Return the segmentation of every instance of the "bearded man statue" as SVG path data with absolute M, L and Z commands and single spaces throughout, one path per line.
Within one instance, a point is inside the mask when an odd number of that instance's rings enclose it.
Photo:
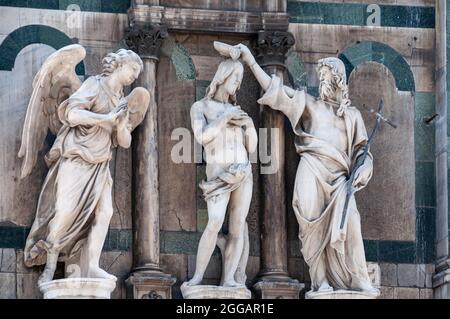
M 295 90 L 283 84 L 281 79 L 275 75 L 269 76 L 256 62 L 254 57 L 246 46 L 240 44 L 232 48 L 240 50 L 240 57 L 246 62 L 265 92 L 264 96 L 258 100 L 259 104 L 268 106 L 285 114 L 290 121 L 295 134 L 295 146 L 300 158 L 295 181 L 292 205 L 299 225 L 299 237 L 302 244 L 302 254 L 309 267 L 311 280 L 311 292 L 331 292 L 335 290 L 352 290 L 366 292 L 377 296 L 380 292 L 372 286 L 368 273 L 361 231 L 360 216 L 352 193 L 343 226 L 340 227 L 346 200 L 348 178 L 359 157 L 363 155 L 365 146 L 368 142 L 367 132 L 361 115 L 357 108 L 351 106 L 346 78 L 345 66 L 342 61 L 334 57 L 319 60 L 317 70 L 320 81 L 320 98 L 316 98 L 301 90 Z M 363 164 L 356 171 L 352 185 L 357 190 L 364 188 L 371 178 L 373 169 L 372 156 L 369 151 Z

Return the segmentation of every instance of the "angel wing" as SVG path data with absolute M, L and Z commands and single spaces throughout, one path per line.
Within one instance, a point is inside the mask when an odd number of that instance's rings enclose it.
M 32 86 L 33 91 L 29 102 L 25 119 L 22 136 L 21 146 L 18 154 L 19 158 L 23 158 L 21 173 L 21 178 L 28 176 L 31 172 L 36 162 L 38 153 L 42 148 L 49 129 L 52 133 L 56 135 L 62 126 L 58 116 L 57 109 L 59 105 L 71 95 L 81 86 L 81 82 L 76 74 L 75 69 L 76 65 L 84 59 L 86 52 L 82 45 L 74 44 L 59 49 L 48 57 L 39 71 L 34 78 Z
M 134 130 L 143 120 L 148 109 L 151 97 L 149 91 L 142 87 L 136 87 L 126 98 L 128 104 L 129 122 L 132 130 Z

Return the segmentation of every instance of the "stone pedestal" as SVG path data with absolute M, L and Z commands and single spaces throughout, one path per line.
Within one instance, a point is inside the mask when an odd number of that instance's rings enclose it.
M 262 299 L 299 299 L 299 294 L 301 290 L 306 286 L 300 283 L 295 279 L 283 281 L 281 280 L 267 280 L 258 281 L 254 286 L 255 291 L 258 297 Z
M 152 272 L 138 272 L 134 273 L 126 280 L 127 290 L 127 294 L 129 298 L 140 299 L 172 299 L 171 288 L 176 281 L 176 279 L 174 276 L 166 274 L 159 272 Z
M 185 282 L 181 287 L 181 291 L 184 299 L 251 299 L 251 292 L 245 287 L 236 288 L 232 287 L 215 286 L 211 285 L 206 285 L 188 286 Z
M 64 279 L 55 280 L 45 283 L 39 285 L 39 289 L 43 294 L 44 299 L 110 299 L 111 294 L 116 286 L 116 280 L 96 278 L 68 278 Z
M 377 299 L 380 294 L 379 290 L 377 293 L 372 293 L 359 291 L 343 290 L 335 290 L 337 291 L 325 292 L 314 292 L 310 291 L 306 293 L 305 299 Z

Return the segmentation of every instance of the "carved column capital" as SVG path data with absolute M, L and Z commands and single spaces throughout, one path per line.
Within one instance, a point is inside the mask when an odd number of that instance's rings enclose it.
M 276 66 L 285 67 L 284 63 L 286 58 L 286 54 L 290 48 L 295 44 L 295 40 L 291 32 L 283 31 L 270 31 L 262 30 L 258 32 L 258 39 L 254 46 L 255 53 L 256 58 L 262 67 L 272 66 Z
M 138 24 L 134 24 L 130 27 L 126 29 L 125 42 L 129 49 L 135 51 L 140 57 L 145 58 L 152 59 L 158 61 L 159 57 L 160 49 L 162 42 L 168 35 L 167 27 L 163 25 L 154 25 L 148 24 L 142 25 Z

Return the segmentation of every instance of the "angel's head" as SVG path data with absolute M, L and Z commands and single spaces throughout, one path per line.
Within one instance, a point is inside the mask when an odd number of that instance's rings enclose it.
M 140 57 L 134 52 L 130 50 L 120 49 L 114 53 L 110 53 L 102 60 L 103 67 L 102 76 L 110 76 L 114 75 L 121 83 L 122 85 L 127 86 L 132 84 L 136 80 L 143 69 L 143 63 Z
M 213 79 L 207 90 L 207 98 L 213 99 L 218 89 L 221 88 L 229 95 L 230 99 L 233 103 L 236 102 L 236 93 L 240 86 L 242 81 L 244 69 L 242 63 L 231 59 L 227 59 L 219 64 L 219 66 Z

